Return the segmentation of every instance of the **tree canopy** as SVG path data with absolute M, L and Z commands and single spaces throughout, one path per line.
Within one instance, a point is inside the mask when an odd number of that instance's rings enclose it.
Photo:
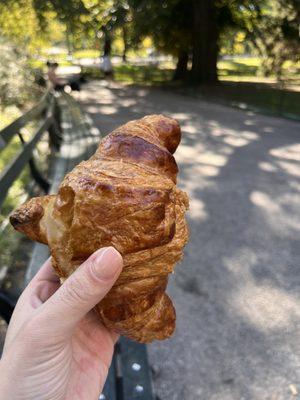
M 145 38 L 150 38 L 157 51 L 171 55 L 177 59 L 177 68 L 173 79 L 185 79 L 195 84 L 217 82 L 217 59 L 224 48 L 234 53 L 237 43 L 241 52 L 250 51 L 262 57 L 265 75 L 274 72 L 280 76 L 283 63 L 287 60 L 299 60 L 299 47 L 300 0 L 164 0 L 160 2 L 153 0 L 8 0 L 6 4 L 0 3 L 0 24 L 1 36 L 8 37 L 10 41 L 17 43 L 28 52 L 32 52 L 47 42 L 64 41 L 68 43 L 69 49 L 82 47 L 87 42 L 100 49 L 104 55 L 111 52 L 113 38 L 117 37 L 123 41 L 123 58 L 126 59 L 126 52 L 131 48 L 137 48 Z

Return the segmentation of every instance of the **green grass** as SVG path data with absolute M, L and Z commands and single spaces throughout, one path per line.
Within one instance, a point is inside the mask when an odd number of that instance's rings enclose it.
M 173 72 L 173 69 L 162 69 L 152 66 L 139 66 L 128 64 L 122 64 L 114 67 L 114 79 L 120 82 L 130 84 L 153 85 L 160 85 L 171 80 Z M 90 79 L 103 79 L 104 75 L 98 67 L 83 67 L 82 70 L 83 74 Z
M 20 116 L 21 114 L 20 110 L 16 107 L 11 107 L 6 107 L 5 110 L 1 109 L 0 110 L 0 130 L 2 129 Z
M 235 78 L 242 77 L 262 77 L 261 59 L 257 57 L 242 57 L 231 60 L 222 60 L 218 62 L 218 70 L 220 78 L 227 77 L 231 77 Z M 286 61 L 283 67 L 283 75 L 288 78 L 289 77 L 298 76 L 300 79 L 300 63 L 295 63 L 290 61 Z M 272 77 L 275 78 L 274 74 Z
M 35 69 L 45 70 L 46 68 L 46 62 L 42 60 L 38 59 L 31 59 L 29 62 L 30 67 L 34 68 Z M 55 61 L 59 63 L 59 66 L 69 66 L 73 65 L 72 62 L 66 59 L 62 58 L 59 59 L 55 57 Z
M 289 90 L 282 90 L 266 83 L 260 83 L 224 81 L 218 85 L 211 87 L 203 87 L 196 90 L 192 90 L 192 94 L 208 100 L 216 101 L 243 108 L 249 108 L 257 111 L 296 118 L 300 119 L 300 92 Z
M 116 66 L 114 69 L 114 80 L 128 84 L 163 86 L 171 90 L 201 98 L 244 108 L 249 108 L 268 113 L 283 115 L 300 118 L 300 91 L 289 90 L 287 89 L 282 90 L 274 84 L 274 80 L 267 82 L 259 82 L 254 73 L 258 63 L 258 59 L 251 59 L 252 63 L 245 59 L 238 62 L 232 61 L 223 61 L 219 63 L 220 80 L 220 84 L 212 87 L 207 87 L 203 86 L 198 88 L 180 85 L 171 81 L 173 71 L 171 68 L 167 69 L 158 68 L 154 66 L 139 66 L 127 64 Z M 104 78 L 102 72 L 97 68 L 89 68 L 85 70 L 88 77 L 95 79 Z M 232 73 L 226 75 L 223 73 L 231 68 Z
M 280 114 L 292 114 L 300 117 L 300 112 L 299 108 L 300 98 L 299 88 L 300 82 L 300 62 L 296 63 L 289 61 L 284 64 L 284 73 L 283 77 L 286 82 L 286 89 L 283 91 L 279 89 L 274 76 L 267 78 L 263 77 L 261 71 L 261 59 L 257 57 L 237 57 L 230 59 L 223 59 L 218 62 L 218 73 L 221 84 L 211 89 L 194 89 L 180 87 L 187 93 L 191 93 L 203 96 L 208 99 L 213 99 L 236 105 L 243 105 L 269 112 Z M 114 79 L 122 83 L 155 86 L 166 85 L 176 91 L 181 84 L 171 82 L 174 69 L 174 66 L 169 63 L 167 67 L 158 67 L 151 65 L 134 65 L 127 63 L 114 66 Z M 83 72 L 87 78 L 94 79 L 104 79 L 103 74 L 98 67 L 83 67 Z M 74 58 L 94 57 L 98 57 L 99 53 L 98 50 L 88 49 L 77 51 L 73 54 Z M 71 65 L 64 54 L 60 54 L 59 59 L 60 65 Z M 34 60 L 36 66 L 41 66 L 38 61 Z M 292 88 L 299 91 L 287 90 Z
M 164 69 L 153 66 L 138 66 L 127 64 L 115 66 L 115 80 L 127 83 L 132 83 L 150 85 L 157 85 L 162 84 L 171 80 L 173 72 L 173 69 Z
M 228 60 L 224 61 L 219 61 L 218 64 L 218 72 L 220 77 L 227 76 L 255 76 L 257 75 L 259 71 L 259 67 L 258 63 L 253 63 L 255 62 L 250 63 L 242 62 L 244 60 L 235 61 L 231 61 Z
M 234 57 L 231 59 L 223 59 L 218 62 L 218 71 L 220 79 L 226 80 L 231 79 L 236 81 L 240 79 L 244 81 L 246 77 L 262 77 L 262 60 L 258 57 L 242 57 Z M 170 78 L 172 74 L 171 67 L 170 69 L 162 68 L 157 72 L 157 68 L 150 66 L 144 66 L 142 67 L 125 64 L 115 67 L 116 75 L 116 79 L 124 82 L 131 83 L 156 84 Z M 297 75 L 300 81 L 300 62 L 296 63 L 289 61 L 285 62 L 283 70 L 286 77 L 293 77 Z M 84 49 L 80 50 L 74 51 L 73 56 L 74 60 L 85 58 L 99 58 L 99 50 L 93 49 Z M 68 58 L 67 52 L 51 56 L 43 55 L 45 59 L 47 58 L 55 60 L 62 66 L 69 66 L 73 63 Z M 31 65 L 36 68 L 44 68 L 44 62 L 39 60 L 32 60 Z M 92 71 L 92 68 L 89 68 L 89 74 L 94 76 L 96 78 L 101 75 L 99 72 Z
M 86 58 L 96 58 L 100 56 L 100 51 L 95 49 L 83 49 L 85 50 L 80 50 L 76 51 L 73 53 L 73 57 L 77 59 Z
M 153 84 L 162 83 L 171 80 L 173 70 L 171 66 L 167 68 L 160 68 L 150 65 L 140 66 L 128 64 L 114 66 L 115 75 L 115 79 L 126 83 Z M 231 80 L 236 81 L 240 80 L 244 81 L 248 79 L 262 81 L 267 79 L 262 78 L 261 67 L 261 60 L 256 57 L 242 57 L 232 60 L 222 60 L 218 62 L 218 72 L 220 80 Z M 300 82 L 300 63 L 286 62 L 284 68 L 284 77 L 288 79 L 289 78 L 298 79 Z M 94 67 L 87 67 L 84 72 L 96 79 L 102 77 L 101 71 Z M 271 76 L 271 80 L 276 78 Z

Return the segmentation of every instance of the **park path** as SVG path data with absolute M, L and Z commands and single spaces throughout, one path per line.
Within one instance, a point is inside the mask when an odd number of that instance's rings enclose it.
M 300 123 L 259 115 L 193 99 L 156 89 L 125 87 L 115 83 L 91 82 L 84 87 L 80 96 L 82 104 L 104 135 L 124 122 L 152 113 L 163 113 L 178 119 L 182 127 L 182 141 L 176 155 L 180 170 L 179 185 L 188 192 L 191 202 L 188 217 L 191 237 L 183 260 L 170 280 L 168 290 L 175 302 L 177 313 L 177 331 L 169 341 L 153 343 L 147 347 L 154 374 L 154 389 L 161 400 L 205 400 L 300 399 L 300 335 L 299 331 L 300 309 Z

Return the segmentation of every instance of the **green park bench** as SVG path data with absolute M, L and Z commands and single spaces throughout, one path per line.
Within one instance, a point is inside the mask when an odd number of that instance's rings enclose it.
M 7 195 L 8 190 L 26 166 L 29 165 L 31 175 L 35 183 L 46 193 L 55 193 L 65 174 L 81 161 L 89 158 L 94 152 L 99 142 L 101 135 L 99 131 L 92 123 L 90 119 L 82 110 L 73 97 L 65 93 L 46 92 L 40 103 L 5 128 L 0 133 L 0 153 L 9 144 L 13 137 L 18 136 L 22 144 L 22 149 L 0 175 L 0 210 Z M 103 392 L 99 398 L 103 400 L 153 400 L 150 369 L 148 363 L 146 346 L 129 340 L 122 337 L 116 345 L 113 360 Z M 49 175 L 47 179 L 42 175 L 36 165 L 34 158 L 34 151 L 37 144 L 46 130 L 49 135 L 49 144 L 51 151 L 51 155 L 49 163 Z M 43 263 L 49 257 L 48 246 L 36 243 L 33 248 L 32 254 L 26 271 L 25 284 L 28 283 Z M 8 322 L 13 311 L 14 301 L 0 289 L 0 315 Z M 20 130 L 33 120 L 38 122 L 38 128 L 29 141 L 25 142 Z

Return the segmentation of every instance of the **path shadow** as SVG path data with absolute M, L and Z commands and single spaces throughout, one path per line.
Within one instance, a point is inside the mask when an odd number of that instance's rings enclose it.
M 236 110 L 156 90 L 94 83 L 88 86 L 83 104 L 104 135 L 122 123 L 150 113 L 163 113 L 177 118 L 181 123 L 183 134 L 182 141 L 176 155 L 180 168 L 180 186 L 190 194 L 191 209 L 188 217 L 191 235 L 183 263 L 178 267 L 169 287 L 177 309 L 177 334 L 167 342 L 153 344 L 148 348 L 155 373 L 155 386 L 161 398 L 191 400 L 197 399 L 248 399 L 265 398 L 288 399 L 291 395 L 289 385 L 300 381 L 300 354 L 298 342 L 300 275 L 298 271 L 300 256 L 300 149 L 299 124 L 292 122 Z

